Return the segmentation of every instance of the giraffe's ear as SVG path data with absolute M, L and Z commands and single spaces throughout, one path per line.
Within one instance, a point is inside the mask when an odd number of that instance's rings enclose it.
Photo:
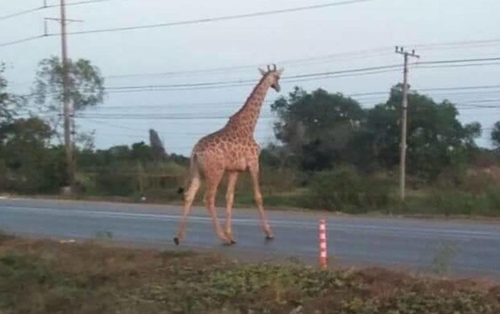
M 262 70 L 264 69 L 258 68 L 259 72 L 263 75 L 267 74 L 266 73 L 266 71 Z
M 278 74 L 281 75 L 282 75 L 282 74 L 284 70 L 284 68 L 280 68 L 278 71 Z

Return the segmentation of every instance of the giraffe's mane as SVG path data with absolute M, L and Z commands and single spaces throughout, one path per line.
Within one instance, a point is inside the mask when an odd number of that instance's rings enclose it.
M 273 71 L 269 71 L 265 74 L 264 74 L 257 84 L 254 87 L 252 91 L 247 98 L 244 104 L 237 112 L 230 116 L 229 120 L 241 113 L 248 104 L 250 100 L 255 93 L 257 89 L 270 74 Z

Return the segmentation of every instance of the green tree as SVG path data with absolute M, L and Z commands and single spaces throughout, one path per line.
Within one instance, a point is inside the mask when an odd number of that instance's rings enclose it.
M 477 123 L 462 125 L 458 119 L 458 112 L 454 105 L 448 101 L 437 103 L 429 97 L 412 91 L 408 97 L 408 134 L 407 138 L 408 152 L 408 172 L 421 178 L 431 180 L 436 178 L 443 168 L 452 166 L 454 160 L 467 160 L 467 158 L 458 158 L 457 154 L 470 154 L 476 147 L 474 139 L 481 135 L 481 125 Z M 371 148 L 364 152 L 363 156 L 376 160 L 381 167 L 388 169 L 392 168 L 399 164 L 400 120 L 402 97 L 402 85 L 398 84 L 391 89 L 390 96 L 386 103 L 377 105 L 368 111 L 366 121 L 363 127 L 364 140 L 363 145 L 357 145 Z
M 135 161 L 141 162 L 142 163 L 146 163 L 154 160 L 158 157 L 157 152 L 154 147 L 149 146 L 144 142 L 142 141 L 137 143 L 133 143 L 131 146 L 131 154 L 130 158 Z
M 63 101 L 63 78 L 62 63 L 58 57 L 54 56 L 40 61 L 36 75 L 35 85 L 33 92 L 34 96 L 34 101 L 46 118 L 54 130 L 61 144 L 62 142 L 62 132 L 61 127 L 63 118 L 61 114 Z M 76 61 L 68 60 L 69 92 L 69 98 L 75 114 L 89 107 L 95 106 L 103 102 L 105 93 L 104 84 L 104 79 L 101 74 L 99 68 L 93 65 L 89 60 L 80 59 Z M 84 143 L 88 143 L 89 135 L 85 136 L 79 134 L 75 137 Z
M 497 121 L 494 125 L 494 126 L 491 132 L 491 139 L 494 145 L 498 148 L 500 148 L 500 121 Z
M 274 127 L 276 138 L 282 142 L 287 153 L 297 160 L 302 169 L 315 171 L 330 168 L 334 163 L 343 162 L 346 158 L 346 148 L 359 127 L 364 117 L 364 111 L 356 101 L 341 94 L 331 94 L 321 89 L 308 93 L 297 87 L 286 98 L 282 97 L 272 104 L 271 109 L 279 118 Z
M 51 127 L 44 121 L 38 118 L 21 118 L 8 123 L 4 123 L 0 128 L 0 159 L 4 169 L 0 181 L 3 185 L 3 189 L 13 190 L 30 193 L 47 191 L 56 189 L 63 180 L 63 174 L 56 169 L 65 164 L 61 159 L 57 149 L 49 149 L 49 142 L 53 134 Z
M 25 98 L 18 96 L 12 94 L 7 92 L 8 82 L 3 74 L 5 70 L 4 64 L 0 64 L 0 124 L 12 121 L 18 114 L 18 112 L 22 107 L 23 104 L 25 104 Z
M 287 98 L 281 97 L 272 104 L 272 111 L 279 117 L 274 129 L 276 137 L 284 145 L 280 148 L 290 159 L 294 159 L 303 170 L 312 171 L 319 171 L 330 168 L 334 165 L 345 164 L 353 165 L 359 170 L 370 172 L 377 169 L 395 169 L 399 165 L 400 151 L 400 123 L 402 96 L 402 85 L 398 84 L 391 88 L 388 100 L 369 109 L 362 109 L 357 102 L 338 93 L 332 94 L 320 89 L 309 94 L 298 87 Z M 407 164 L 408 173 L 425 180 L 434 180 L 444 168 L 464 169 L 466 164 L 471 161 L 478 149 L 474 140 L 481 135 L 481 126 L 478 122 L 464 125 L 458 120 L 458 112 L 453 103 L 446 101 L 438 103 L 428 96 L 410 91 L 408 98 L 408 134 L 407 143 L 408 147 Z M 279 156 L 275 147 L 273 157 Z

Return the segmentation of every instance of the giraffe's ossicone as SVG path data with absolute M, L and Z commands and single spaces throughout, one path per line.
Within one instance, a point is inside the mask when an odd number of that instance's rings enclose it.
M 235 240 L 232 233 L 232 226 L 231 222 L 234 198 L 234 191 L 239 173 L 248 171 L 251 175 L 255 200 L 259 213 L 262 228 L 267 239 L 272 239 L 274 236 L 265 214 L 259 180 L 259 162 L 260 148 L 254 137 L 254 132 L 260 113 L 262 105 L 269 88 L 280 91 L 279 79 L 284 69 L 277 70 L 274 64 L 272 68 L 268 66 L 267 71 L 260 69 L 262 77 L 240 109 L 230 117 L 226 125 L 222 128 L 201 138 L 194 146 L 190 157 L 189 174 L 187 188 L 180 188 L 179 192 L 184 194 L 184 202 L 183 213 L 179 225 L 179 229 L 174 241 L 177 246 L 186 234 L 186 220 L 203 178 L 207 184 L 205 199 L 207 209 L 212 218 L 214 229 L 218 237 L 226 244 L 234 244 Z M 223 176 L 227 171 L 228 181 L 226 197 L 226 221 L 224 231 L 220 225 L 215 208 L 215 198 L 218 186 Z

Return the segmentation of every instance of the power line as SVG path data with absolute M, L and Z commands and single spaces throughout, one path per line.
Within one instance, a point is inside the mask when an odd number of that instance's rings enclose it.
M 451 87 L 441 87 L 425 88 L 415 89 L 414 91 L 448 91 L 463 90 L 486 89 L 500 89 L 500 85 L 479 85 L 475 86 L 471 86 Z M 365 92 L 353 93 L 346 95 L 349 97 L 370 96 L 373 95 L 382 95 L 389 94 L 389 91 L 378 91 L 374 92 Z
M 198 108 L 192 108 L 198 111 L 205 107 L 209 108 L 212 114 L 214 109 L 231 109 L 236 107 L 234 106 L 242 105 L 244 101 L 222 102 L 201 102 L 179 103 L 176 102 L 160 104 L 142 105 L 133 105 L 129 106 L 125 105 L 119 105 L 105 106 L 97 108 L 95 112 L 91 112 L 87 111 L 87 113 L 95 113 L 93 114 L 102 113 L 116 113 L 116 110 L 123 111 L 127 111 L 131 110 L 136 111 L 140 109 L 143 110 L 153 110 L 157 111 L 164 109 L 194 107 Z M 383 98 L 381 97 L 373 97 L 366 99 L 361 99 L 361 101 L 377 101 Z M 390 91 L 385 91 L 375 94 L 385 97 L 390 95 Z M 275 101 L 269 100 L 264 102 L 264 105 L 270 105 Z M 446 95 L 459 95 L 464 94 L 459 92 L 457 93 L 452 92 Z M 356 94 L 347 94 L 346 97 L 350 97 Z M 484 91 L 484 95 L 490 95 L 492 94 Z M 500 93 L 500 91 L 494 91 L 494 93 Z M 367 93 L 368 95 L 372 95 L 374 93 Z M 478 100 L 472 100 L 470 101 L 477 102 Z M 458 105 L 456 102 L 452 104 Z M 164 111 L 159 113 L 165 113 Z M 480 101 L 486 101 L 484 100 L 479 100 Z M 499 103 L 500 99 L 498 99 Z
M 84 118 L 85 120 L 98 124 L 103 124 L 112 127 L 123 129 L 136 131 L 141 132 L 149 132 L 148 130 L 142 129 L 132 128 L 128 126 L 127 127 L 107 122 L 102 121 L 98 121 L 92 118 Z M 74 118 L 82 118 L 78 116 Z
M 86 117 L 78 116 L 79 119 L 91 122 L 98 125 L 105 125 L 114 128 L 131 131 L 136 132 L 145 133 L 149 134 L 149 128 L 148 130 L 144 129 L 133 128 L 128 126 L 126 126 L 110 123 L 106 121 L 102 121 L 102 118 L 98 117 L 94 118 L 90 118 Z M 170 134 L 174 134 L 178 135 L 181 134 L 198 135 L 202 135 L 206 133 L 202 132 L 186 132 L 184 131 L 180 133 L 173 133 L 169 131 L 168 133 Z M 260 132 L 259 129 L 256 129 L 255 132 L 258 133 Z
M 465 86 L 443 87 L 421 88 L 412 89 L 411 92 L 438 92 L 430 94 L 434 95 L 482 95 L 500 93 L 500 91 L 494 89 L 500 89 L 500 85 L 477 85 L 475 86 Z M 170 107 L 174 105 L 183 106 L 191 106 L 204 105 L 208 106 L 219 105 L 234 105 L 241 104 L 242 101 L 232 100 L 234 101 L 206 102 L 176 102 L 161 104 L 144 106 L 140 105 L 139 108 L 153 108 Z M 361 92 L 346 94 L 346 97 L 352 97 L 381 96 L 385 96 L 390 94 L 390 90 L 385 90 L 383 91 Z M 103 108 L 112 109 L 137 109 L 137 107 L 129 107 L 121 105 L 116 106 L 108 106 Z M 21 95 L 25 97 L 33 96 L 34 94 Z M 146 92 L 152 90 L 140 90 L 139 92 L 143 91 Z
M 441 64 L 465 63 L 476 62 L 499 61 L 500 61 L 500 57 L 493 57 L 491 58 L 477 58 L 461 59 L 447 60 L 443 60 L 427 61 L 415 63 L 414 64 L 424 65 Z
M 366 72 L 384 73 L 386 69 L 387 70 L 395 70 L 403 68 L 398 64 L 392 64 L 394 65 L 389 65 L 369 67 L 353 69 L 333 71 L 322 72 L 316 73 L 303 74 L 285 77 L 281 80 L 286 81 L 301 81 L 305 79 L 314 78 L 332 77 L 336 77 L 337 75 L 348 74 L 360 73 L 360 75 L 367 74 Z M 380 70 L 384 70 L 384 72 L 379 72 Z
M 500 103 L 500 99 L 488 99 L 484 100 L 477 100 L 470 102 L 453 104 L 456 106 L 465 106 L 479 108 L 500 108 L 498 105 L 491 105 L 492 103 L 496 103 L 496 104 Z
M 74 117 L 79 118 L 87 119 L 91 118 L 96 119 L 113 119 L 113 120 L 117 119 L 146 120 L 214 120 L 229 119 L 229 115 L 213 116 L 181 116 L 173 117 L 169 115 L 156 115 L 158 114 L 152 115 L 95 115 L 88 114 L 84 115 L 79 115 Z M 273 119 L 276 117 L 270 116 L 262 116 L 258 119 Z
M 444 91 L 463 90 L 482 89 L 495 89 L 500 88 L 500 85 L 479 85 L 477 86 L 472 86 L 452 87 L 442 87 L 430 88 L 418 89 L 421 91 Z
M 0 47 L 4 47 L 14 45 L 21 43 L 27 42 L 39 39 L 45 37 L 44 35 L 37 35 L 39 36 L 34 36 L 21 39 L 8 42 L 0 43 Z
M 110 109 L 108 108 L 102 108 L 104 111 L 99 110 L 98 112 L 85 112 L 82 117 L 103 117 L 107 118 L 120 117 L 124 118 L 131 117 L 147 118 L 159 116 L 168 116 L 174 119 L 179 116 L 183 119 L 186 119 L 183 117 L 193 118 L 192 115 L 194 113 L 199 115 L 214 114 L 218 117 L 221 115 L 231 115 L 233 112 L 229 112 L 216 110 L 201 112 L 197 110 L 197 108 L 188 112 L 160 112 L 156 109 L 154 113 L 148 111 L 141 113 L 131 113 L 123 110 L 132 109 L 137 112 L 138 109 L 144 109 L 145 107 L 134 108 L 120 107 L 118 106 L 111 109 L 118 109 L 122 112 L 110 111 L 105 111 Z M 451 104 L 459 109 L 463 107 L 486 108 L 497 108 L 499 107 L 491 104 L 500 103 L 500 99 L 480 99 L 478 100 L 473 100 L 470 102 L 452 102 Z M 235 109 L 234 107 L 222 107 L 222 108 Z M 158 108 L 158 107 L 151 106 L 145 108 Z M 222 109 L 219 106 L 213 109 Z M 161 107 L 164 109 L 170 109 L 163 106 Z M 212 116 L 209 116 L 210 119 Z
M 39 7 L 25 10 L 14 13 L 0 17 L 0 21 L 15 17 L 24 15 L 51 8 L 61 7 L 61 4 L 54 4 L 52 5 L 46 5 Z M 43 35 L 38 35 L 24 38 L 8 42 L 0 43 L 0 47 L 5 47 L 40 39 L 49 35 L 45 34 Z M 65 5 L 68 6 L 81 5 L 101 2 L 112 1 L 110 0 L 87 0 L 85 1 L 72 2 Z M 58 34 L 58 36 L 60 35 L 62 34 Z
M 342 53 L 296 59 L 293 59 L 278 61 L 277 64 L 287 65 L 312 63 L 321 61 L 323 62 L 338 59 L 355 59 L 389 55 L 389 52 L 381 52 L 393 47 L 383 47 L 381 48 L 376 48 L 368 50 L 364 50 Z M 196 70 L 174 71 L 167 72 L 145 73 L 118 74 L 105 76 L 106 79 L 111 79 L 135 77 L 162 76 L 174 76 L 198 74 L 209 73 L 217 73 L 249 69 L 254 69 L 260 66 L 258 64 L 251 65 L 246 65 L 223 67 L 204 69 Z M 426 62 L 422 62 L 418 63 L 411 63 L 411 65 L 416 65 L 420 68 L 433 68 L 456 67 L 460 67 L 477 66 L 465 64 L 463 65 L 441 66 L 426 66 Z M 500 63 L 485 63 L 481 65 L 496 65 Z M 351 55 L 361 53 L 364 54 L 356 57 Z M 490 60 L 499 60 L 494 58 Z M 372 54 L 368 54 L 371 50 Z
M 87 113 L 75 116 L 75 118 L 92 120 L 93 119 L 102 119 L 106 120 L 110 119 L 119 120 L 127 119 L 134 120 L 210 120 L 214 120 L 229 119 L 229 116 L 233 113 L 224 113 L 208 115 L 201 115 L 197 112 L 193 111 L 189 113 L 121 113 L 111 113 L 107 112 L 93 113 Z M 487 100 L 468 103 L 451 103 L 455 108 L 461 110 L 466 108 L 485 109 L 500 108 L 500 106 L 494 104 L 500 104 L 500 99 L 490 99 L 492 100 Z M 261 114 L 260 119 L 273 119 L 277 117 L 272 114 Z
M 184 87 L 188 88 L 193 87 L 193 88 L 198 87 L 207 87 L 220 85 L 224 85 L 238 83 L 244 84 L 247 83 L 255 83 L 255 79 L 246 79 L 244 80 L 229 81 L 207 82 L 193 83 L 171 84 L 167 84 L 145 85 L 131 85 L 111 87 L 107 87 L 107 90 L 119 90 L 128 89 L 126 90 L 135 89 L 142 89 L 147 88 L 145 89 L 166 88 L 179 88 Z
M 24 10 L 2 16 L 0 16 L 0 21 L 6 20 L 12 18 L 24 15 L 35 12 L 45 9 L 45 7 L 41 6 L 43 7 L 40 7 Z
M 240 80 L 192 83 L 172 84 L 139 85 L 117 86 L 111 87 L 107 87 L 107 91 L 119 91 L 123 90 L 132 91 L 138 90 L 181 89 L 196 89 L 203 88 L 240 86 L 248 84 L 254 84 L 255 80 L 253 79 Z M 366 75 L 371 73 L 369 72 L 379 73 L 383 73 L 387 70 L 398 70 L 403 67 L 399 64 L 393 64 L 389 65 L 386 65 L 334 71 L 320 72 L 287 76 L 282 78 L 282 81 L 294 82 L 313 79 L 335 77 L 346 74 L 353 74 Z M 495 60 L 500 60 L 500 57 L 495 57 L 491 58 L 462 59 L 446 60 L 436 60 L 421 62 L 418 64 L 427 65 L 432 65 L 464 63 L 475 63 L 476 65 L 480 62 L 487 62 Z
M 126 75 L 121 75 L 107 76 L 107 78 L 145 77 L 148 76 L 171 76 L 187 74 L 195 74 L 215 72 L 222 69 L 226 70 L 237 69 L 241 67 L 236 67 L 232 68 L 224 68 L 195 71 L 186 71 L 155 73 L 134 74 Z M 342 71 L 332 72 L 324 75 L 314 74 L 307 74 L 303 76 L 305 77 L 293 76 L 284 77 L 282 80 L 292 82 L 304 81 L 306 77 L 312 77 L 308 80 L 315 80 L 324 78 L 353 76 L 351 75 L 339 75 L 344 73 L 345 74 L 359 72 L 355 70 L 346 72 Z M 495 65 L 500 65 L 500 63 L 489 63 L 467 64 L 434 65 L 425 65 L 421 66 L 416 63 L 411 65 L 417 65 L 416 69 L 448 68 L 473 67 Z M 394 65 L 394 67 L 390 66 L 383 70 L 377 70 L 377 67 L 360 69 L 360 72 L 367 72 L 362 74 L 364 75 L 375 74 L 399 71 L 399 65 Z M 250 79 L 246 79 L 244 80 L 234 80 L 234 81 L 205 84 L 196 83 L 191 85 L 197 85 L 201 87 L 201 85 L 223 85 L 228 84 L 232 86 L 246 86 L 251 84 L 247 84 L 255 81 Z M 182 86 L 162 86 L 148 85 L 149 90 L 155 87 L 164 89 L 169 87 L 172 88 L 188 88 L 187 84 L 178 84 Z M 109 87 L 109 89 L 114 89 L 113 87 Z M 256 69 L 257 66 L 251 67 Z M 137 87 L 135 85 L 132 89 Z
M 141 136 L 142 135 L 127 134 L 119 133 L 121 134 L 107 133 L 109 132 L 104 133 L 100 132 L 96 133 L 97 134 L 106 136 L 121 137 L 125 137 L 130 138 L 141 139 L 144 141 L 148 140 L 149 135 Z
M 161 23 L 138 26 L 131 26 L 90 30 L 84 31 L 79 31 L 68 33 L 70 35 L 90 34 L 136 30 L 145 29 L 165 27 L 206 23 L 254 17 L 271 15 L 289 13 L 325 8 L 337 6 L 346 5 L 364 2 L 370 2 L 376 0 L 348 0 L 344 1 L 339 1 L 317 5 L 313 5 L 293 8 L 285 9 L 281 9 L 240 14 L 201 19 L 172 22 Z M 55 36 L 59 34 L 49 34 L 49 36 Z
M 108 2 L 113 0 L 88 0 L 86 1 L 79 1 L 67 3 L 66 6 L 73 6 L 89 4 L 103 2 Z M 54 4 L 56 5 L 52 5 L 51 7 L 57 7 L 61 6 L 58 4 Z
M 500 89 L 500 85 L 478 85 L 474 86 L 446 87 L 419 88 L 410 90 L 410 92 L 439 92 L 430 94 L 435 95 L 448 95 L 479 94 L 477 95 L 486 94 L 499 93 L 500 91 L 496 91 L 491 89 Z M 240 101 L 228 101 L 226 102 L 209 102 L 187 103 L 175 103 L 160 105 L 156 105 L 146 106 L 149 108 L 156 108 L 175 105 L 189 106 L 204 105 L 215 105 L 224 104 L 229 105 L 234 104 L 234 105 L 243 103 Z M 351 97 L 380 96 L 390 95 L 390 90 L 385 91 L 361 92 L 345 94 L 347 97 Z M 108 93 L 133 92 L 141 92 L 164 91 L 173 91 L 170 89 L 162 89 L 152 90 L 146 89 L 144 90 L 137 90 L 107 91 Z M 128 108 L 125 106 L 111 106 L 106 108 L 111 108 L 115 109 Z M 34 94 L 21 95 L 25 97 L 33 96 Z M 227 87 L 229 86 L 216 86 L 216 88 Z M 235 86 L 245 86 L 243 85 L 232 85 Z M 189 91 L 194 89 L 185 89 Z M 365 101 L 368 99 L 363 99 L 361 100 Z M 137 108 L 133 106 L 134 110 Z
M 459 107 L 456 109 L 465 110 L 469 110 L 486 109 L 500 109 L 500 106 L 488 105 L 473 105 L 457 104 L 455 105 Z
M 150 105 L 140 105 L 126 106 L 122 105 L 106 106 L 101 108 L 108 110 L 120 109 L 118 110 L 129 109 L 133 110 L 142 109 L 163 109 L 180 106 L 184 107 L 189 106 L 210 106 L 209 109 L 213 109 L 213 106 L 217 106 L 217 108 L 232 108 L 236 105 L 244 105 L 244 100 L 239 101 L 231 101 L 209 102 L 176 102 L 160 104 Z M 264 104 L 271 104 L 273 101 L 264 101 Z
M 410 45 L 422 49 L 429 49 L 427 50 L 442 49 L 459 47 L 470 46 L 480 46 L 485 45 L 500 44 L 500 38 L 496 38 L 494 39 L 473 40 L 459 41 L 454 41 L 443 43 L 430 43 L 416 44 Z
M 107 92 L 110 93 L 150 92 L 155 91 L 161 91 L 184 90 L 188 91 L 202 89 L 237 87 L 255 85 L 255 79 L 246 79 L 244 80 L 205 82 L 181 84 L 136 85 L 124 86 L 107 87 Z M 284 81 L 295 82 L 307 80 L 330 78 L 339 77 L 344 77 L 349 75 L 356 76 L 387 72 L 398 71 L 402 67 L 399 65 L 386 65 L 384 66 L 370 67 L 336 71 L 325 72 L 304 74 L 286 77 L 283 78 Z M 490 89 L 499 89 L 500 85 L 485 85 L 481 86 L 444 87 L 434 88 L 428 88 L 416 89 L 421 92 L 444 91 L 453 91 L 458 90 L 462 92 L 465 90 Z M 439 60 L 425 62 L 427 63 L 438 64 L 444 63 L 448 65 L 451 63 L 476 62 L 500 58 L 482 58 L 478 59 Z M 381 91 L 379 92 L 373 92 L 353 93 L 346 95 L 349 97 L 360 97 L 378 95 L 386 95 L 390 91 Z M 33 96 L 33 94 L 26 94 L 25 97 Z M 473 65 L 480 65 L 480 63 L 476 63 Z M 236 101 L 233 103 L 241 103 Z
M 73 32 L 69 32 L 68 35 L 85 34 L 122 31 L 140 29 L 163 27 L 181 25 L 196 24 L 243 18 L 295 12 L 324 8 L 343 5 L 353 4 L 363 2 L 376 1 L 374 0 L 348 0 L 337 2 L 292 8 L 258 12 L 218 17 L 184 21 L 163 23 L 138 26 L 112 28 Z M 477 45 L 488 45 L 500 43 L 500 39 L 488 39 L 484 40 L 459 41 L 443 43 L 420 44 L 416 45 L 422 48 L 433 49 L 441 49 L 449 47 L 455 47 Z M 29 13 L 48 8 L 59 7 L 59 3 L 52 5 L 46 5 L 39 7 L 26 10 L 0 17 L 0 20 Z M 0 47 L 7 46 L 40 38 L 44 36 L 34 36 L 32 37 L 1 44 Z M 67 6 L 104 2 L 112 0 L 87 0 L 68 3 Z M 46 34 L 45 36 L 57 36 L 61 34 Z M 121 75 L 124 77 L 130 75 Z
M 339 59 L 349 59 L 388 55 L 390 53 L 384 51 L 391 47 L 385 47 L 381 48 L 377 48 L 341 53 L 332 54 L 310 57 L 291 59 L 287 59 L 279 61 L 276 63 L 283 65 L 301 64 L 320 61 Z M 150 73 L 136 73 L 116 75 L 110 75 L 104 77 L 107 79 L 136 77 L 159 76 L 172 76 L 185 75 L 209 73 L 222 73 L 230 71 L 251 69 L 254 70 L 261 65 L 258 64 L 248 65 L 230 66 L 213 68 L 194 70 L 174 71 Z M 359 55 L 356 57 L 353 55 Z M 260 63 L 264 64 L 265 62 Z
M 417 66 L 415 69 L 423 69 L 442 68 L 457 68 L 468 67 L 485 66 L 500 65 L 500 63 L 498 62 L 484 62 L 486 63 L 474 64 L 460 64 L 440 65 L 427 65 L 419 66 L 418 62 L 413 64 Z
M 174 138 L 176 139 L 180 138 L 193 137 L 193 136 L 197 137 L 209 134 L 210 133 L 216 131 L 216 128 L 211 128 L 210 130 L 194 132 L 173 132 L 170 130 L 157 130 L 160 136 L 160 137 L 170 139 Z M 97 134 L 101 135 L 120 136 L 133 136 L 139 138 L 139 137 L 148 140 L 149 138 L 149 132 L 146 132 L 141 135 L 138 133 L 132 133 L 135 131 L 130 130 L 131 133 L 115 132 L 109 132 L 106 130 L 103 132 L 98 130 L 94 130 Z M 255 130 L 254 135 L 257 137 L 267 136 L 271 133 L 272 135 L 272 130 Z
M 28 14 L 47 9 L 52 8 L 60 7 L 61 5 L 60 4 L 56 4 L 50 5 L 45 4 L 45 5 L 38 7 L 33 8 L 20 11 L 2 16 L 0 16 L 0 21 L 5 20 L 16 17 Z M 66 6 L 70 6 L 88 4 L 94 3 L 112 1 L 110 0 L 88 0 L 86 1 L 80 1 L 67 3 Z
M 244 79 L 242 80 L 223 81 L 211 82 L 188 83 L 180 84 L 167 84 L 145 85 L 134 85 L 122 86 L 106 87 L 107 91 L 134 90 L 138 90 L 175 89 L 181 88 L 192 89 L 196 89 L 206 87 L 228 87 L 236 85 L 241 86 L 250 84 L 255 85 L 255 79 Z M 363 72 L 369 72 L 379 70 L 394 69 L 401 68 L 401 65 L 388 65 L 384 66 L 370 67 L 345 70 L 324 72 L 304 74 L 284 77 L 281 79 L 284 81 L 297 81 L 318 77 L 322 78 L 345 74 L 350 74 L 354 73 L 367 74 Z

